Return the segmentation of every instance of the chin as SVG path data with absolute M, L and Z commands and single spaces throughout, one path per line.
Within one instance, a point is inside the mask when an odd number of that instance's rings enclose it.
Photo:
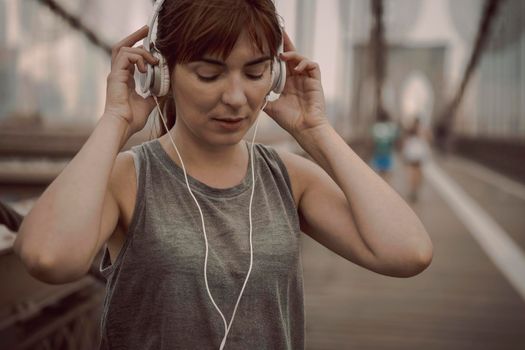
M 215 129 L 211 131 L 208 138 L 211 142 L 215 143 L 220 143 L 226 145 L 233 145 L 237 144 L 243 140 L 249 132 L 252 125 L 249 121 L 244 124 L 236 130 L 219 130 Z
M 211 144 L 218 146 L 234 146 L 238 144 L 242 141 L 243 141 L 244 137 L 246 134 L 246 132 L 240 133 L 241 132 L 233 134 L 226 134 L 220 135 L 214 134 L 212 138 L 208 138 L 208 142 Z

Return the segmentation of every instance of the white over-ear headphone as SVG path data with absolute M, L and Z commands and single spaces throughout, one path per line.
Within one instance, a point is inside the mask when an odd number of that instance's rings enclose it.
M 280 55 L 284 52 L 284 37 L 285 33 L 284 28 L 284 23 L 282 17 L 277 16 L 278 21 L 281 32 L 281 41 L 278 48 L 276 57 L 274 59 L 272 67 L 272 85 L 270 91 L 280 95 L 284 88 L 286 80 L 286 63 L 280 59 Z
M 164 0 L 157 0 L 154 5 L 153 13 L 148 24 L 149 31 L 147 36 L 143 41 L 144 49 L 148 51 L 159 60 L 158 64 L 154 66 L 145 61 L 147 70 L 146 73 L 138 72 L 140 83 L 140 87 L 142 94 L 151 95 L 159 97 L 166 95 L 169 90 L 170 78 L 170 74 L 167 62 L 163 55 L 158 50 L 155 46 L 157 27 L 157 19 Z
M 153 12 L 149 22 L 149 31 L 147 36 L 143 41 L 143 47 L 159 60 L 158 64 L 153 66 L 146 61 L 147 73 L 138 72 L 141 92 L 147 96 L 151 95 L 159 97 L 166 95 L 169 91 L 170 79 L 170 74 L 167 61 L 158 50 L 155 45 L 157 34 L 158 15 L 165 0 L 157 0 L 154 5 Z M 286 66 L 285 62 L 281 60 L 279 56 L 283 52 L 284 26 L 281 16 L 277 16 L 281 32 L 281 41 L 278 50 L 277 55 L 274 59 L 272 66 L 271 80 L 272 80 L 270 91 L 276 94 L 280 94 L 283 91 L 286 80 Z

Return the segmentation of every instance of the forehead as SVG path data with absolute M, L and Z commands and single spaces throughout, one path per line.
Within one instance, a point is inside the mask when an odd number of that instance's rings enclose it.
M 257 58 L 264 56 L 271 56 L 269 46 L 267 40 L 263 40 L 263 44 L 262 51 L 251 38 L 247 31 L 248 30 L 243 29 L 239 35 L 234 45 L 229 54 L 225 57 L 219 52 L 209 52 L 203 55 L 203 58 L 211 58 L 227 62 L 233 60 L 249 60 Z

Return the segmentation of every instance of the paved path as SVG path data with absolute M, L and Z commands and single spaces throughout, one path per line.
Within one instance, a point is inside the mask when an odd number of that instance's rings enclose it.
M 427 181 L 422 190 L 420 199 L 413 207 L 425 225 L 433 241 L 435 249 L 433 264 L 424 272 L 414 278 L 400 279 L 383 276 L 361 268 L 332 253 L 306 236 L 303 240 L 303 260 L 305 279 L 306 339 L 308 350 L 329 350 L 333 349 L 372 350 L 409 349 L 488 350 L 525 349 L 525 301 L 468 231 L 461 218 L 451 208 L 434 186 Z M 496 180 L 471 164 L 456 157 L 436 160 L 437 165 L 491 216 L 517 245 L 521 251 L 525 251 L 525 187 Z M 391 183 L 401 193 L 406 193 L 404 182 L 404 169 L 398 164 Z M 1 192 L 4 200 L 15 199 L 5 188 Z
M 353 349 L 357 350 L 408 349 L 486 350 L 525 349 L 525 301 L 492 262 L 467 230 L 462 222 L 436 190 L 427 181 L 422 190 L 420 199 L 413 207 L 423 222 L 433 240 L 435 251 L 432 265 L 420 275 L 405 280 L 383 276 L 361 268 L 341 258 L 307 237 L 303 241 L 303 259 L 305 278 L 305 293 L 307 350 Z M 511 215 L 503 207 L 492 202 L 484 205 L 494 209 L 490 212 L 510 230 L 512 236 L 525 240 L 525 201 L 508 197 L 508 193 L 496 195 L 497 189 L 478 180 L 465 178 L 465 172 L 458 171 L 461 160 L 440 159 L 437 163 L 454 180 L 466 187 L 470 195 L 478 200 L 487 201 L 491 198 L 506 198 Z M 403 180 L 403 167 L 397 166 L 392 181 L 394 187 L 401 193 L 406 192 Z M 519 209 L 523 215 L 516 214 Z

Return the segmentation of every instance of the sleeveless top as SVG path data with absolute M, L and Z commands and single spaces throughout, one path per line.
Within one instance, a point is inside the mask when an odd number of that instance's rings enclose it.
M 99 270 L 108 279 L 101 320 L 101 338 L 100 349 L 218 349 L 224 335 L 224 322 L 208 297 L 204 277 L 205 243 L 199 211 L 186 186 L 183 170 L 166 153 L 157 139 L 132 147 L 137 177 L 137 196 L 133 215 L 124 244 L 113 265 L 106 247 Z M 225 349 L 304 349 L 304 336 L 303 272 L 300 251 L 300 228 L 289 177 L 284 164 L 273 148 L 260 144 L 254 144 L 255 191 L 252 206 L 253 267 L 227 338 Z M 250 159 L 245 177 L 239 185 L 225 189 L 213 188 L 188 175 L 188 181 L 203 213 L 209 247 L 207 273 L 209 289 L 217 305 L 229 322 L 250 265 L 249 224 L 249 206 L 252 183 Z

